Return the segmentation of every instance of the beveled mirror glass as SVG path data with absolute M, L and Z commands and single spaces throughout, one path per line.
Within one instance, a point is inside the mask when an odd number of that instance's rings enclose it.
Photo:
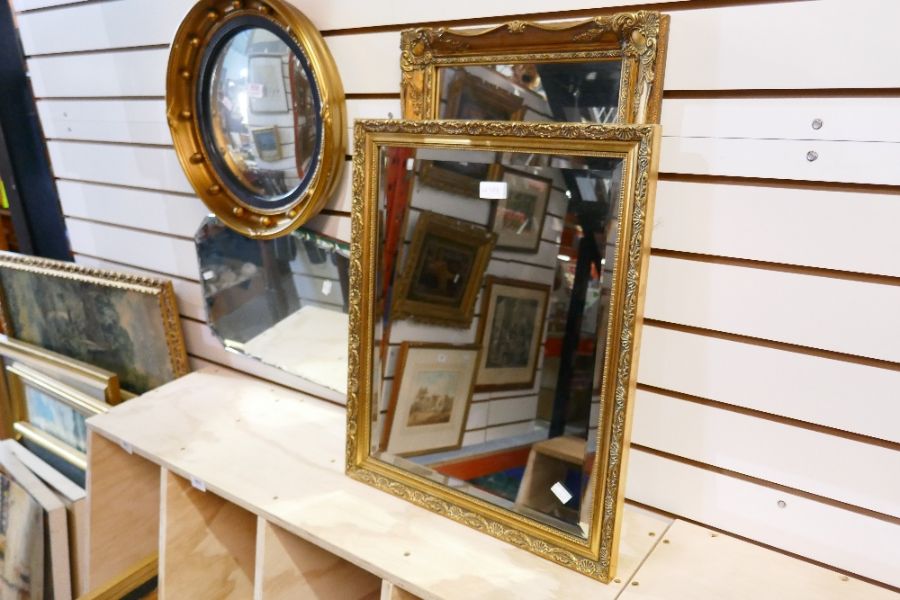
M 350 377 L 348 401 L 348 473 L 352 476 L 606 582 L 613 574 L 622 488 L 620 481 L 626 448 L 649 238 L 647 229 L 655 184 L 656 127 L 442 121 L 358 121 L 356 125 L 350 320 Z
M 169 121 L 179 159 L 196 192 L 225 225 L 251 238 L 272 238 L 288 233 L 318 213 L 336 187 L 344 161 L 344 95 L 334 62 L 319 33 L 295 7 L 281 0 L 232 1 L 200 0 L 188 14 L 178 32 L 170 56 L 167 86 Z
M 658 123 L 661 103 L 665 52 L 669 19 L 654 10 L 601 16 L 582 22 L 536 23 L 516 21 L 487 29 L 416 28 L 402 32 L 401 53 L 403 114 L 407 119 L 427 119 L 431 118 L 611 123 Z
M 304 227 L 276 240 L 253 240 L 240 235 L 226 227 L 215 216 L 209 216 L 195 234 L 195 239 L 208 324 L 226 348 L 251 357 L 339 393 L 346 393 L 347 372 L 349 245 Z

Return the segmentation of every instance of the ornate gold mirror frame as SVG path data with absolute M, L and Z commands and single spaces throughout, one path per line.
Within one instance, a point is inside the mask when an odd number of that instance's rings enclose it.
M 300 226 L 318 213 L 336 189 L 345 160 L 346 121 L 343 89 L 336 66 L 323 38 L 313 24 L 296 8 L 284 0 L 200 0 L 189 12 L 178 29 L 170 53 L 167 75 L 167 116 L 179 161 L 199 197 L 227 226 L 248 237 L 264 239 L 285 235 Z M 314 171 L 308 175 L 301 175 L 302 181 L 285 203 L 264 204 L 248 202 L 234 184 L 223 178 L 220 169 L 236 170 L 233 159 L 224 152 L 222 139 L 212 140 L 201 119 L 200 84 L 205 81 L 204 58 L 211 43 L 220 45 L 213 51 L 223 50 L 228 39 L 221 36 L 227 30 L 238 31 L 261 27 L 275 33 L 297 54 L 298 49 L 312 76 L 312 88 L 319 105 L 316 127 L 320 142 L 313 156 Z
M 617 123 L 659 123 L 666 49 L 668 36 L 669 17 L 653 10 L 602 16 L 581 22 L 541 23 L 514 21 L 488 29 L 417 28 L 404 31 L 401 40 L 401 94 L 404 119 L 439 119 L 441 71 L 454 67 L 504 64 L 582 62 L 622 59 Z
M 350 332 L 347 447 L 346 470 L 351 477 L 605 583 L 614 577 L 624 494 L 624 476 L 633 398 L 635 391 L 640 330 L 648 259 L 657 165 L 658 125 L 610 126 L 590 124 L 490 122 L 484 121 L 394 121 L 358 120 L 355 125 L 350 292 Z M 385 149 L 398 149 L 413 155 L 437 149 L 477 151 L 572 158 L 604 157 L 623 161 L 617 231 L 618 247 L 611 268 L 610 318 L 602 369 L 606 375 L 600 396 L 599 425 L 587 493 L 590 502 L 586 518 L 589 528 L 582 537 L 439 482 L 439 478 L 421 468 L 401 468 L 402 461 L 372 449 L 377 437 L 375 421 L 379 414 L 377 396 L 387 362 L 380 357 L 388 342 L 380 325 L 387 318 L 380 285 L 384 231 L 390 218 L 382 215 L 383 192 L 390 180 L 383 175 Z M 471 201 L 460 196 L 460 206 Z

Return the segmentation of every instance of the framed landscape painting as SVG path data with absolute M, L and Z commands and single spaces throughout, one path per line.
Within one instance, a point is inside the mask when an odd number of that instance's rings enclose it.
M 0 256 L 0 320 L 8 336 L 116 373 L 122 388 L 139 395 L 189 372 L 179 316 L 171 283 L 163 280 L 89 268 L 69 263 L 3 252 Z
M 400 348 L 387 417 L 382 435 L 382 446 L 386 451 L 399 456 L 409 456 L 457 448 L 461 445 L 472 392 L 479 348 L 473 345 L 461 346 L 404 342 Z

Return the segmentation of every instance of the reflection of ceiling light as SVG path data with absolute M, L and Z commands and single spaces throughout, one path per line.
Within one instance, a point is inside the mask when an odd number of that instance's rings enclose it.
M 606 259 L 604 258 L 602 258 L 600 262 L 601 262 L 601 266 L 602 266 L 606 264 Z
M 241 68 L 240 71 L 240 78 L 242 79 L 246 79 L 248 76 L 248 69 L 246 68 Z
M 568 262 L 572 259 L 569 256 L 560 254 L 560 255 L 557 256 L 558 260 L 565 262 Z
M 567 198 L 570 198 L 571 200 L 572 195 L 570 190 L 566 190 L 565 194 Z
M 597 77 L 597 73 L 596 71 L 592 71 L 585 76 L 585 80 L 588 81 L 594 81 Z

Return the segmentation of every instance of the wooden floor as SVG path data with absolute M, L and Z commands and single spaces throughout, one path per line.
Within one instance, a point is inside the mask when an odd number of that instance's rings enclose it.
M 101 584 L 112 563 L 133 561 L 160 547 L 160 597 L 272 598 L 475 599 L 482 598 L 670 600 L 675 599 L 899 599 L 899 594 L 695 525 L 630 506 L 626 507 L 617 579 L 607 586 L 347 478 L 344 474 L 344 409 L 229 371 L 211 369 L 192 374 L 90 420 L 89 493 L 92 539 L 90 558 L 91 585 Z M 108 510 L 110 499 L 92 495 L 113 489 L 122 500 L 119 510 Z

